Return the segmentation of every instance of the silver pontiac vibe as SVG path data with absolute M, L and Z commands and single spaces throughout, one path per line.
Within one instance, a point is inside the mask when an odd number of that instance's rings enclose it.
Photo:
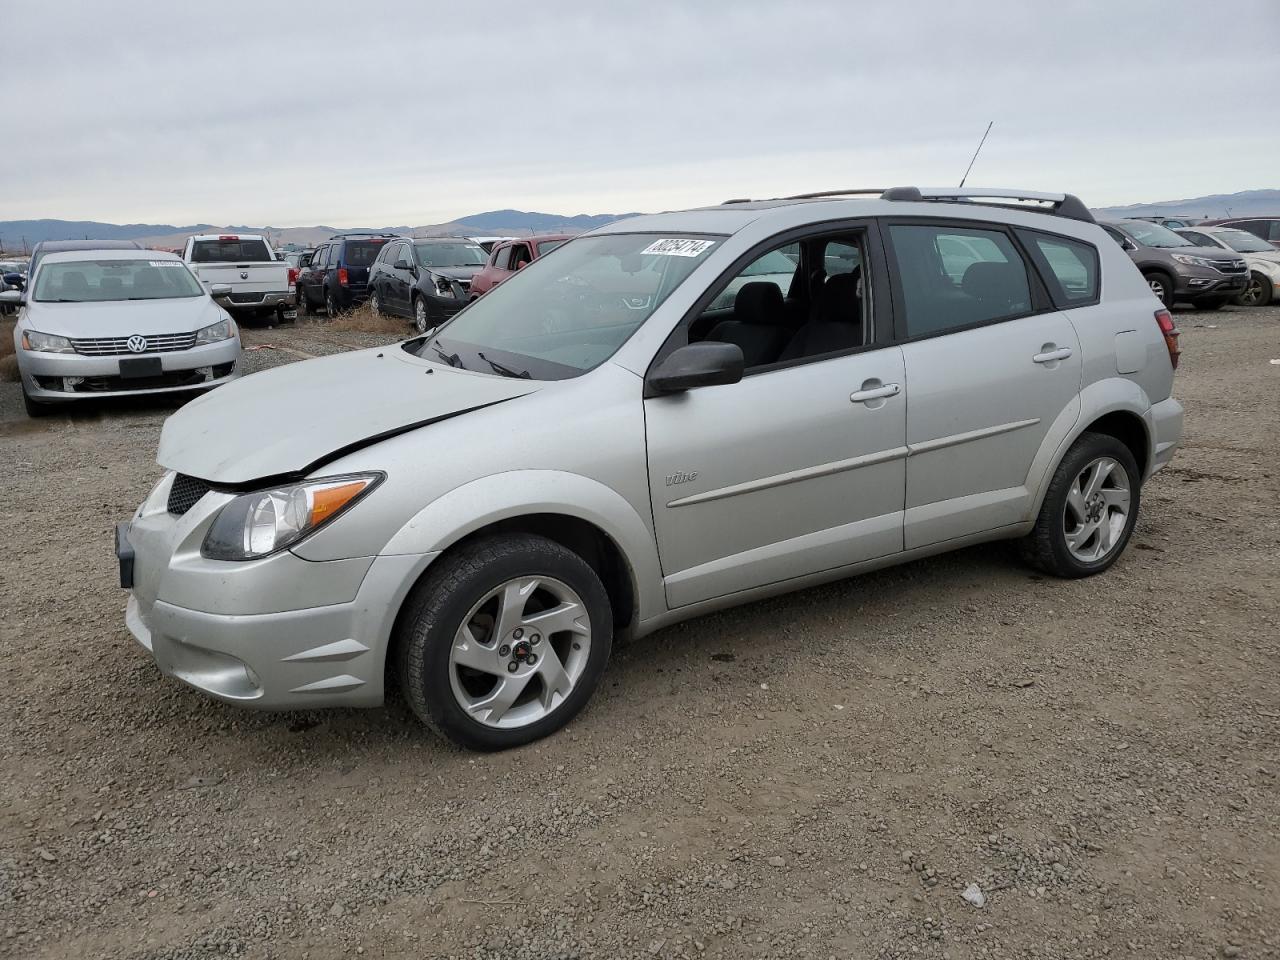
M 431 333 L 401 344 L 297 363 L 241 379 L 189 404 L 165 423 L 157 458 L 165 473 L 116 539 L 129 628 L 164 672 L 224 701 L 268 709 L 379 705 L 392 681 L 427 725 L 477 750 L 509 747 L 553 732 L 578 712 L 601 680 L 616 635 L 638 636 L 704 612 L 992 539 L 1020 539 L 1028 562 L 1060 577 L 1099 574 L 1120 558 L 1137 519 L 1143 482 L 1170 460 L 1182 430 L 1182 407 L 1171 397 L 1178 330 L 1134 265 L 1073 196 L 998 190 L 903 189 L 746 202 L 623 220 L 575 239 L 524 268 Z M 290 411 L 274 428 L 245 433 L 262 409 Z

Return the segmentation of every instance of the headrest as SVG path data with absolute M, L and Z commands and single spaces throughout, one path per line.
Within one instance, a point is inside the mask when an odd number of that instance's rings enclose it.
M 734 306 L 734 319 L 744 323 L 759 325 L 780 325 L 786 322 L 784 299 L 781 290 L 775 283 L 764 281 L 748 282 L 737 291 Z
M 1028 300 L 1029 296 L 1025 275 L 1020 267 L 1012 263 L 983 261 L 971 264 L 964 273 L 961 285 L 963 292 L 976 299 L 1010 305 Z
M 79 293 L 88 291 L 89 287 L 85 274 L 78 271 L 68 271 L 63 274 L 61 284 L 63 291 Z
M 134 276 L 133 285 L 134 290 L 156 291 L 164 288 L 164 282 L 159 268 L 149 266 L 138 269 Z
M 836 274 L 829 277 L 819 293 L 819 321 L 826 323 L 853 323 L 861 319 L 861 311 L 858 296 L 858 284 L 860 277 L 860 267 L 856 267 L 852 272 Z

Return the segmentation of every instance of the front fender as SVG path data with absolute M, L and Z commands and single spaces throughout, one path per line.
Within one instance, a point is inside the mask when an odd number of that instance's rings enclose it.
M 577 474 L 551 470 L 517 470 L 484 477 L 459 486 L 431 502 L 407 522 L 382 549 L 382 554 L 420 554 L 442 552 L 468 535 L 500 521 L 535 514 L 564 514 L 592 523 L 614 541 L 630 567 L 637 604 L 637 622 L 666 611 L 661 588 L 661 573 L 653 534 L 648 524 L 627 499 L 603 483 Z
M 1032 463 L 1027 480 L 1027 487 L 1034 492 L 1025 521 L 1033 521 L 1038 514 L 1054 471 L 1070 446 L 1098 419 L 1110 413 L 1121 412 L 1133 414 L 1143 422 L 1147 445 L 1147 463 L 1153 463 L 1155 455 L 1155 431 L 1151 415 L 1152 401 L 1138 383 L 1121 377 L 1113 377 L 1093 382 L 1085 387 L 1077 399 L 1054 421 Z

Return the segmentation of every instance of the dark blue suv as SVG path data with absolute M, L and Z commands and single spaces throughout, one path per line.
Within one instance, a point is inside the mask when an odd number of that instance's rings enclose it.
M 318 245 L 309 259 L 301 263 L 296 283 L 298 311 L 305 315 L 321 305 L 331 317 L 358 305 L 366 299 L 370 266 L 388 242 L 399 239 L 398 235 L 362 232 L 339 233 Z

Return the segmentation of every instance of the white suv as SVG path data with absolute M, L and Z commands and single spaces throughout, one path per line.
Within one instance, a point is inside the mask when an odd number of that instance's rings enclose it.
M 578 238 L 535 262 L 424 338 L 258 373 L 187 405 L 165 424 L 157 460 L 168 470 L 117 538 L 129 627 L 165 672 L 226 701 L 271 709 L 378 705 L 394 681 L 423 720 L 465 746 L 490 750 L 530 741 L 562 726 L 583 706 L 603 674 L 616 635 L 641 635 L 696 614 L 987 540 L 1020 537 L 1034 565 L 1071 578 L 1102 572 L 1120 556 L 1137 520 L 1142 482 L 1170 460 L 1182 429 L 1182 408 L 1170 395 L 1178 353 L 1175 325 L 1130 260 L 1072 195 L 898 188 L 869 195 L 813 195 L 630 218 Z M 260 409 L 290 409 L 288 422 L 248 437 L 239 425 Z

